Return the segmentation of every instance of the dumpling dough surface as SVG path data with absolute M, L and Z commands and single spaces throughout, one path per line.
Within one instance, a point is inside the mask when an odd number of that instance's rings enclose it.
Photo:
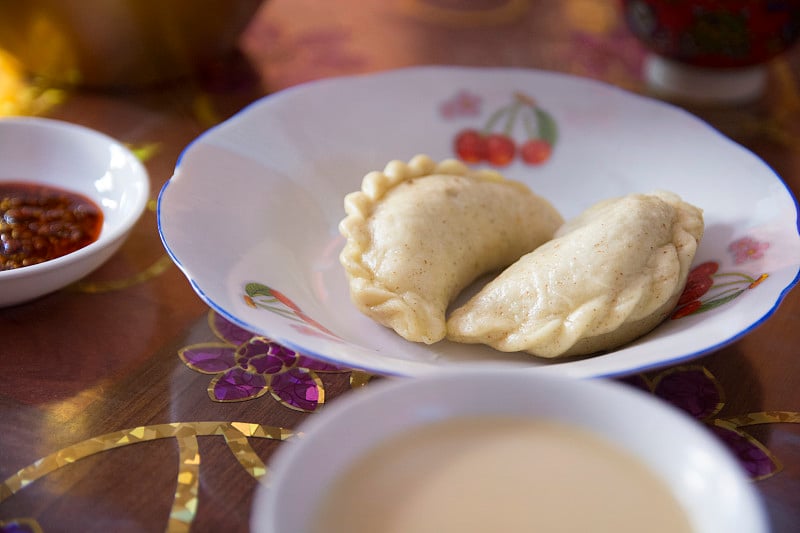
M 446 332 L 446 313 L 448 306 L 458 293 L 482 274 L 503 268 L 552 237 L 564 220 L 551 204 L 531 191 L 522 183 L 508 180 L 494 171 L 475 171 L 455 159 L 437 163 L 426 156 L 417 156 L 408 163 L 392 160 L 383 171 L 371 172 L 364 177 L 361 190 L 347 195 L 345 199 L 346 216 L 338 227 L 347 240 L 339 258 L 349 280 L 351 299 L 362 313 L 391 328 L 407 340 L 431 344 L 443 339 Z
M 685 285 L 691 263 L 704 230 L 702 212 L 672 193 L 659 192 L 649 195 L 635 194 L 598 203 L 560 228 L 553 239 L 514 263 L 451 315 L 447 323 L 449 340 L 461 342 L 487 344 L 501 351 L 525 351 L 541 357 L 584 355 L 615 348 L 642 335 L 660 323 L 674 307 Z

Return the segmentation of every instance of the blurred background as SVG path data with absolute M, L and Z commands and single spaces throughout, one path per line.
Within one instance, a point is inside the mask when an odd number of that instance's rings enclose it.
M 188 80 L 227 86 L 242 82 L 249 69 L 264 94 L 312 79 L 421 64 L 442 64 L 532 67 L 600 78 L 633 90 L 654 89 L 647 59 L 654 54 L 681 64 L 729 72 L 738 68 L 758 66 L 763 85 L 797 71 L 797 58 L 790 55 L 800 30 L 799 0 L 328 0 L 172 0 L 168 3 L 154 0 L 0 0 L 0 113 L 30 113 L 51 102 L 35 100 L 50 87 L 110 90 L 157 89 Z M 756 87 L 745 97 L 751 100 L 760 95 L 766 87 Z
M 359 74 L 417 65 L 457 65 L 537 68 L 591 78 L 680 105 L 704 119 L 730 137 L 768 160 L 800 147 L 800 52 L 796 43 L 800 29 L 800 0 L 173 0 L 166 2 L 155 0 L 0 0 L 0 115 L 43 115 L 91 125 L 105 131 L 125 130 L 142 158 L 157 155 L 162 142 L 151 139 L 141 110 L 177 119 L 186 131 L 174 126 L 173 136 L 188 140 L 259 98 L 294 85 L 328 77 Z M 164 157 L 154 162 L 168 176 L 175 160 Z M 780 175 L 795 170 L 774 162 Z

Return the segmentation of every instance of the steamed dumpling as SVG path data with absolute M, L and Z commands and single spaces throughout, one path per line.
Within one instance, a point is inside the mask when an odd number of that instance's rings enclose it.
M 492 170 L 475 171 L 455 159 L 437 163 L 426 156 L 416 156 L 408 164 L 392 160 L 382 172 L 374 171 L 364 177 L 361 190 L 347 195 L 345 199 L 346 216 L 338 227 L 347 240 L 339 258 L 348 278 L 351 298 L 361 312 L 395 331 L 407 340 L 431 344 L 443 339 L 446 332 L 446 312 L 449 304 L 463 289 L 481 275 L 505 267 L 550 238 L 564 220 L 550 203 L 533 193 L 522 183 L 508 180 Z
M 671 193 L 659 192 L 650 195 L 634 194 L 598 203 L 560 228 L 553 239 L 520 259 L 488 284 L 464 305 L 453 312 L 447 323 L 448 339 L 459 342 L 487 344 L 501 351 L 522 351 L 548 358 L 571 355 L 584 355 L 615 348 L 644 334 L 664 320 L 674 307 L 685 285 L 690 267 L 704 229 L 701 211 Z

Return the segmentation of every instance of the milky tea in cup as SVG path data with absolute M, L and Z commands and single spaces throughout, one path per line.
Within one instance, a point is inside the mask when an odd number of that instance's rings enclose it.
M 330 485 L 313 521 L 312 533 L 419 533 L 509 531 L 564 531 L 677 533 L 693 531 L 687 516 L 665 483 L 641 461 L 587 430 L 563 423 L 528 418 L 483 416 L 457 418 L 418 427 L 387 439 L 357 459 Z

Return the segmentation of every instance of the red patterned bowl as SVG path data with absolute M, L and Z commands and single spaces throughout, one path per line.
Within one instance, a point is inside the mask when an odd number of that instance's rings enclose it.
M 800 1 L 796 0 L 622 0 L 626 21 L 634 35 L 656 54 L 672 60 L 696 66 L 716 68 L 747 67 L 764 63 L 790 48 L 800 36 Z

